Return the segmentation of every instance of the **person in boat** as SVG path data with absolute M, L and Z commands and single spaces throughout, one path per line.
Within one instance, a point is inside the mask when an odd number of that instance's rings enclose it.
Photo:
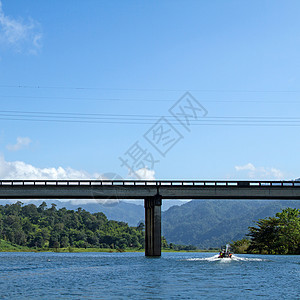
M 220 251 L 219 258 L 224 258 L 225 256 L 225 249 L 223 249 Z
M 222 249 L 219 254 L 219 258 L 232 258 L 232 254 L 228 251 L 227 251 L 224 249 Z

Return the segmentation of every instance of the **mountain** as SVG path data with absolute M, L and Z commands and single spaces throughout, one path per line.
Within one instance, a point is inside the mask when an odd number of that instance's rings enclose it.
M 166 211 L 170 208 L 174 206 L 180 206 L 188 202 L 187 200 L 179 200 L 173 199 L 175 200 L 163 200 L 162 203 L 162 211 Z
M 187 200 L 180 200 L 174 199 L 172 200 L 166 199 L 162 201 L 162 211 L 166 211 L 167 210 L 171 207 L 177 205 L 175 206 L 179 206 L 187 202 Z M 136 200 L 123 200 L 128 203 L 137 204 L 143 206 L 144 206 L 144 201 L 145 200 L 140 199 Z
M 258 219 L 273 216 L 278 212 L 287 207 L 300 208 L 300 201 L 290 201 L 284 200 L 280 201 L 246 200 L 194 200 L 180 206 L 175 206 L 163 213 L 162 224 L 163 234 L 168 242 L 179 244 L 190 244 L 195 245 L 201 248 L 219 247 L 231 241 L 243 238 L 248 232 L 248 227 L 253 226 Z
M 102 212 L 106 215 L 109 220 L 113 220 L 126 222 L 130 226 L 136 226 L 140 221 L 144 221 L 145 215 L 144 209 L 144 205 L 143 200 L 137 200 L 123 201 L 115 202 L 111 204 L 104 204 L 93 202 L 88 202 L 84 203 L 80 200 L 62 201 L 56 200 L 32 200 L 30 201 L 23 201 L 27 204 L 31 203 L 38 206 L 44 201 L 45 201 L 50 208 L 53 202 L 58 208 L 66 207 L 67 209 L 76 211 L 80 207 L 85 210 L 91 213 Z M 162 211 L 164 211 L 175 205 L 181 205 L 187 201 L 181 200 L 163 200 Z M 4 205 L 7 203 L 13 203 L 18 200 L 13 200 L 9 201 L 5 200 L 0 200 L 0 204 Z

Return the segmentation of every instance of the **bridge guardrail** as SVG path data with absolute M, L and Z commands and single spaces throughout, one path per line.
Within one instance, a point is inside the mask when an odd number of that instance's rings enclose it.
M 185 186 L 222 187 L 220 186 L 229 187 L 259 187 L 286 187 L 290 186 L 294 187 L 299 186 L 300 188 L 300 181 L 228 181 L 220 180 L 216 181 L 210 180 L 146 180 L 0 180 L 0 186 L 101 186 L 105 185 L 116 186 L 180 186 Z

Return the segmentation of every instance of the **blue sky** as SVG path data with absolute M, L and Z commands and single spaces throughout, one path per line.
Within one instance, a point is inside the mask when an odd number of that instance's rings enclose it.
M 171 179 L 291 179 L 300 177 L 299 149 L 300 68 L 299 1 L 92 1 L 38 1 L 2 0 L 0 14 L 0 178 L 87 178 L 110 177 L 109 173 L 115 173 L 124 178 L 133 178 L 137 175 L 143 178 Z M 185 127 L 169 112 L 172 106 L 181 107 L 187 99 L 177 102 L 187 91 L 207 112 L 197 110 L 195 117 L 188 117 L 192 125 Z M 154 138 L 153 131 L 169 124 L 165 129 L 168 134 Z M 120 158 L 127 161 L 130 169 L 121 162 Z

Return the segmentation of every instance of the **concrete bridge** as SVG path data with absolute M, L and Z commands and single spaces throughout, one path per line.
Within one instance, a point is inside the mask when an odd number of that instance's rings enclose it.
M 159 181 L 125 180 L 20 180 L 2 180 L 0 183 L 0 199 L 111 199 L 144 199 L 145 213 L 145 256 L 161 256 L 161 205 L 163 199 L 263 199 L 268 200 L 273 199 L 300 200 L 300 181 L 189 181 L 165 180 Z

